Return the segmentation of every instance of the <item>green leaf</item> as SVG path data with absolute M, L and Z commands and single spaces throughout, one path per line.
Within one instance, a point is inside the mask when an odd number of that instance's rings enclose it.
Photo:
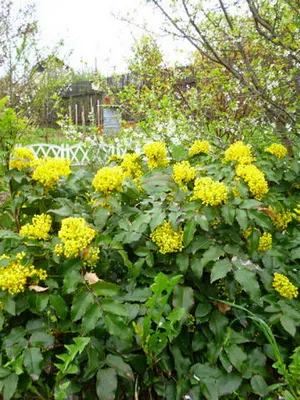
M 89 333 L 89 332 L 95 328 L 97 324 L 99 319 L 102 315 L 102 312 L 98 303 L 96 302 L 94 303 L 89 305 L 89 306 L 83 317 L 82 322 L 82 329 L 85 334 Z
M 205 231 L 209 231 L 209 225 L 207 217 L 203 214 L 197 213 L 195 217 L 196 222 L 200 225 L 201 229 Z
M 283 393 L 284 399 L 285 400 L 298 400 L 288 391 L 286 389 Z
M 214 310 L 211 314 L 211 316 L 209 322 L 209 327 L 216 337 L 217 340 L 222 340 L 223 337 L 224 339 L 224 333 L 228 324 L 228 319 L 223 314 L 216 310 Z
M 296 333 L 296 325 L 294 320 L 287 315 L 285 314 L 284 314 L 280 316 L 280 322 L 282 326 L 290 335 L 294 337 Z
M 255 302 L 258 304 L 262 304 L 261 294 L 260 289 L 255 272 L 249 270 L 245 268 L 239 268 L 241 269 L 235 271 L 234 274 L 235 278 L 239 283 L 244 291 L 249 294 L 250 298 Z
M 224 218 L 227 224 L 232 225 L 233 221 L 234 221 L 235 213 L 235 208 L 231 206 L 227 205 L 224 205 L 221 210 L 223 218 Z
M 29 374 L 34 381 L 38 380 L 41 372 L 41 364 L 43 360 L 43 357 L 39 348 L 35 347 L 33 347 L 25 349 L 24 354 L 24 365 Z
M 46 332 L 35 331 L 37 332 L 33 332 L 29 340 L 29 341 L 32 346 L 39 347 L 43 346 L 44 347 L 49 348 L 53 347 L 55 339 L 54 338 L 52 335 Z
M 173 323 L 174 323 L 181 320 L 185 314 L 185 309 L 183 308 L 176 308 L 171 311 L 166 318 Z
M 297 248 L 292 250 L 291 249 L 290 255 L 293 260 L 298 259 L 300 259 L 300 247 Z
M 82 289 L 74 296 L 72 305 L 71 310 L 71 317 L 73 322 L 77 321 L 82 318 L 86 311 L 89 306 L 94 302 L 94 298 L 92 294 L 90 293 L 84 288 L 85 289 Z
M 239 374 L 232 372 L 229 374 L 225 374 L 223 373 L 218 381 L 219 396 L 223 396 L 228 394 L 232 394 L 232 393 L 237 391 L 242 382 L 242 378 Z
M 73 339 L 74 343 L 75 344 L 65 345 L 65 348 L 68 350 L 68 354 L 65 353 L 55 356 L 63 362 L 55 365 L 59 371 L 56 376 L 56 380 L 59 381 L 62 379 L 65 374 L 71 373 L 75 374 L 78 370 L 78 366 L 72 366 L 71 364 L 74 360 L 78 354 L 81 354 L 90 341 L 90 337 L 77 337 Z
M 184 308 L 185 312 L 185 320 L 188 315 L 190 310 L 194 304 L 194 292 L 192 288 L 184 286 L 178 285 L 174 288 L 173 294 L 173 298 L 172 303 L 174 308 Z
M 220 372 L 218 368 L 210 366 L 211 365 L 206 364 L 202 364 L 198 363 L 198 364 L 193 365 L 191 369 L 191 374 L 196 377 L 193 378 L 195 378 L 197 383 L 203 379 L 209 378 L 213 378 L 218 379 L 220 376 Z
M 9 374 L 10 376 L 11 370 L 9 368 L 5 368 L 1 366 L 0 367 L 0 379 L 2 379 L 8 376 Z
M 241 203 L 239 207 L 243 209 L 251 209 L 251 208 L 260 206 L 262 203 L 260 201 L 253 199 L 248 199 L 246 200 L 245 200 Z
M 15 239 L 19 241 L 22 240 L 22 237 L 18 234 L 12 231 L 8 230 L 0 230 L 0 239 Z
M 97 375 L 96 388 L 97 394 L 99 399 L 104 400 L 114 400 L 115 398 L 115 393 L 117 389 L 117 380 L 116 371 L 112 368 L 108 368 L 106 369 L 102 369 L 98 371 Z
M 122 316 L 128 316 L 128 312 L 125 306 L 119 302 L 115 300 L 106 298 L 108 299 L 103 299 L 101 302 L 101 306 L 103 310 L 103 311 Z
M 131 291 L 121 298 L 121 299 L 126 301 L 129 302 L 146 302 L 146 300 L 150 297 L 152 293 L 150 289 L 146 288 L 137 288 L 132 291 Z
M 201 278 L 203 274 L 203 267 L 199 258 L 194 256 L 191 260 L 191 268 L 196 278 L 201 279 Z
M 118 375 L 122 377 L 131 381 L 134 381 L 134 375 L 131 366 L 124 361 L 121 357 L 110 354 L 109 354 L 106 359 L 106 364 L 110 367 L 114 368 Z
M 66 317 L 68 313 L 68 307 L 64 300 L 60 295 L 57 294 L 53 295 L 55 294 L 51 295 L 50 296 L 50 303 L 51 307 L 55 310 L 56 313 L 59 318 L 64 320 Z
M 64 291 L 69 294 L 76 291 L 78 285 L 83 282 L 83 278 L 81 274 L 78 270 L 75 270 L 69 269 L 65 274 L 63 282 L 64 284 Z
M 4 310 L 10 314 L 14 316 L 16 315 L 16 303 L 11 294 L 6 293 L 4 297 L 1 300 Z
M 248 219 L 247 212 L 245 210 L 237 209 L 236 212 L 236 218 L 242 230 L 246 230 L 248 226 Z
M 251 379 L 251 385 L 254 393 L 264 397 L 268 394 L 269 390 L 268 391 L 268 386 L 262 376 L 258 375 L 254 375 Z
M 225 349 L 225 350 L 232 365 L 240 372 L 242 372 L 242 367 L 245 360 L 246 362 L 247 357 L 244 351 L 238 345 L 234 344 L 233 344 L 226 348 Z
M 133 222 L 130 228 L 131 230 L 132 231 L 142 233 L 146 230 L 151 219 L 151 215 L 142 213 L 136 217 Z
M 156 211 L 151 215 L 150 227 L 151 231 L 154 231 L 155 228 L 162 224 L 165 218 L 166 218 L 166 214 L 159 209 L 158 210 L 154 210 Z
M 93 221 L 94 224 L 97 229 L 98 230 L 102 230 L 104 227 L 107 221 L 109 216 L 109 212 L 107 209 L 100 207 L 99 206 L 94 216 Z
M 125 323 L 121 317 L 111 314 L 107 313 L 104 317 L 105 322 L 107 329 L 110 334 L 119 338 L 127 342 L 131 342 L 132 338 L 132 332 L 128 326 Z
M 52 213 L 58 215 L 62 217 L 68 217 L 72 215 L 73 215 L 73 211 L 71 207 L 67 205 L 64 205 L 64 206 L 58 209 L 50 209 L 49 208 L 48 213 Z
M 228 272 L 232 270 L 232 265 L 230 261 L 226 258 L 222 260 L 218 260 L 214 265 L 211 272 L 211 277 L 210 279 L 211 283 L 215 282 L 216 280 L 224 278 L 227 274 Z
M 218 259 L 219 257 L 224 255 L 224 250 L 221 248 L 217 246 L 213 246 L 204 252 L 204 253 L 202 257 L 201 262 L 202 267 L 205 267 L 210 261 L 214 261 Z
M 269 231 L 273 229 L 272 221 L 271 221 L 270 217 L 263 213 L 257 210 L 249 210 L 248 213 L 249 218 L 254 221 L 257 225 L 265 230 Z
M 15 393 L 17 388 L 19 376 L 14 373 L 13 373 L 11 374 L 3 380 L 3 400 L 10 400 L 13 396 Z
M 193 219 L 191 219 L 185 226 L 183 236 L 184 247 L 187 247 L 192 241 L 193 240 L 197 225 L 195 220 Z
M 189 257 L 187 254 L 183 253 L 178 253 L 176 256 L 176 263 L 180 271 L 180 272 L 185 273 L 187 272 L 189 265 Z
M 176 372 L 179 378 L 185 377 L 185 374 L 188 374 L 191 366 L 191 362 L 189 358 L 185 354 L 183 355 L 181 350 L 178 345 L 174 345 L 169 347 L 173 356 L 175 367 Z
M 121 288 L 117 285 L 112 283 L 101 281 L 98 282 L 92 285 L 92 289 L 95 294 L 99 296 L 108 296 L 108 297 L 117 295 L 120 289 Z

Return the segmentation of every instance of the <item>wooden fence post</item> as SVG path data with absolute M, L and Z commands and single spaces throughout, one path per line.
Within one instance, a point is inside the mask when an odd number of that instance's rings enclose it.
M 85 119 L 85 110 L 83 105 L 82 107 L 82 115 L 81 113 L 82 120 L 83 134 L 86 134 L 86 129 L 85 124 L 86 126 Z
M 98 98 L 97 103 L 97 126 L 99 127 L 101 125 L 100 120 L 100 102 Z
M 76 128 L 78 125 L 78 106 L 79 105 L 75 104 L 75 122 Z

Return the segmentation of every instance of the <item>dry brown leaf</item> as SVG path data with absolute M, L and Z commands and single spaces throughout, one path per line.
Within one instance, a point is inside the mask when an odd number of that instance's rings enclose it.
M 43 292 L 48 290 L 50 288 L 48 287 L 43 287 L 36 285 L 30 285 L 29 288 L 29 290 L 37 292 Z
M 257 211 L 261 211 L 261 212 L 266 214 L 270 217 L 272 218 L 276 218 L 276 212 L 273 212 L 275 211 L 268 209 L 270 208 L 259 207 L 261 206 L 256 206 L 252 208 L 259 210 Z
M 225 314 L 227 312 L 232 309 L 231 308 L 231 307 L 225 304 L 220 302 L 212 301 L 213 304 L 217 307 L 220 312 Z
M 97 273 L 91 273 L 87 272 L 84 276 L 84 279 L 90 284 L 94 284 L 101 280 L 96 274 Z

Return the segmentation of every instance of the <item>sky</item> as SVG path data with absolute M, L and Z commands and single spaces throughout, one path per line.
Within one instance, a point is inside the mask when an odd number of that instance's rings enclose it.
M 132 45 L 146 32 L 113 16 L 117 15 L 132 19 L 138 24 L 142 25 L 145 20 L 151 29 L 157 32 L 164 22 L 159 13 L 155 13 L 152 6 L 146 4 L 146 0 L 35 0 L 37 7 L 37 17 L 40 31 L 41 43 L 45 46 L 53 47 L 61 38 L 64 42 L 63 53 L 67 54 L 72 51 L 68 59 L 69 65 L 79 71 L 97 69 L 101 74 L 108 76 L 114 72 L 126 72 L 126 58 L 130 57 Z M 187 48 L 182 43 L 174 42 L 171 38 L 163 37 L 158 40 L 162 50 L 166 55 L 167 64 L 176 61 L 184 63 L 187 57 Z M 18 0 L 22 3 L 27 0 Z

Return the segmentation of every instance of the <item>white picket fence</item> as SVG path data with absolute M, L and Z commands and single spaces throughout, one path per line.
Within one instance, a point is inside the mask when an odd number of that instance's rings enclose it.
M 94 162 L 104 162 L 112 155 L 124 155 L 128 150 L 132 151 L 141 152 L 141 146 L 131 140 L 127 140 L 125 145 L 115 144 L 102 143 L 89 145 L 85 144 L 79 144 L 71 145 L 65 144 L 59 145 L 39 143 L 25 146 L 32 149 L 37 158 L 45 157 L 60 158 L 69 158 L 74 166 L 79 166 L 88 164 Z M 23 145 L 17 145 L 17 147 L 24 147 Z

